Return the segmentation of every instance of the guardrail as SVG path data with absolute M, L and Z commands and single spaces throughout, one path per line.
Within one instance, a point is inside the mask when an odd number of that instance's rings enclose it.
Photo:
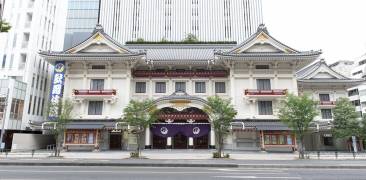
M 308 159 L 366 159 L 366 152 L 360 152 L 354 153 L 356 152 L 340 151 L 308 151 L 305 153 L 305 157 Z

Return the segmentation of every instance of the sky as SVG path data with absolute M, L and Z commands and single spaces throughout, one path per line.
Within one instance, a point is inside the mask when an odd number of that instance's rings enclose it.
M 366 0 L 262 0 L 263 4 L 263 18 L 269 32 L 273 37 L 285 44 L 297 50 L 316 50 L 321 49 L 323 52 L 322 57 L 329 63 L 335 62 L 339 60 L 354 60 L 366 53 Z

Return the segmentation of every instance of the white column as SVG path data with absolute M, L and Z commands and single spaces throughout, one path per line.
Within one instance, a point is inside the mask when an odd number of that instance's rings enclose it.
M 172 138 L 171 137 L 167 137 L 167 148 L 170 149 L 172 148 Z
M 145 130 L 145 149 L 151 149 L 150 134 L 150 127 L 148 126 Z
M 194 142 L 193 137 L 189 137 L 188 142 L 189 149 L 190 148 L 194 149 L 193 148 Z
M 210 133 L 210 148 L 214 148 L 215 146 L 215 132 L 213 128 L 211 128 Z

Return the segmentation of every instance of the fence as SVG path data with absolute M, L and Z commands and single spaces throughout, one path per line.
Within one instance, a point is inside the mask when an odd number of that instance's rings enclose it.
M 366 152 L 357 152 L 359 153 L 344 151 L 307 151 L 305 155 L 306 158 L 309 159 L 366 159 Z
M 56 147 L 56 145 L 52 144 L 54 145 L 47 145 L 47 148 L 45 149 L 21 149 L 13 150 L 5 149 L 1 150 L 0 148 L 0 158 L 5 158 L 12 157 L 16 158 L 23 157 L 33 157 L 31 158 L 38 157 L 48 157 L 54 155 L 54 151 Z

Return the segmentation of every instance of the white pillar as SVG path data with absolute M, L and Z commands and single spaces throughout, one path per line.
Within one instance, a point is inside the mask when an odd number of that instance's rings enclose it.
M 210 148 L 213 149 L 215 148 L 215 132 L 213 128 L 211 128 L 210 135 Z
M 171 137 L 167 137 L 167 148 L 170 149 L 172 148 L 172 138 Z
M 190 149 L 193 149 L 194 141 L 193 137 L 189 137 L 188 140 L 188 145 Z
M 145 130 L 145 149 L 151 149 L 150 134 L 150 127 L 148 126 Z

